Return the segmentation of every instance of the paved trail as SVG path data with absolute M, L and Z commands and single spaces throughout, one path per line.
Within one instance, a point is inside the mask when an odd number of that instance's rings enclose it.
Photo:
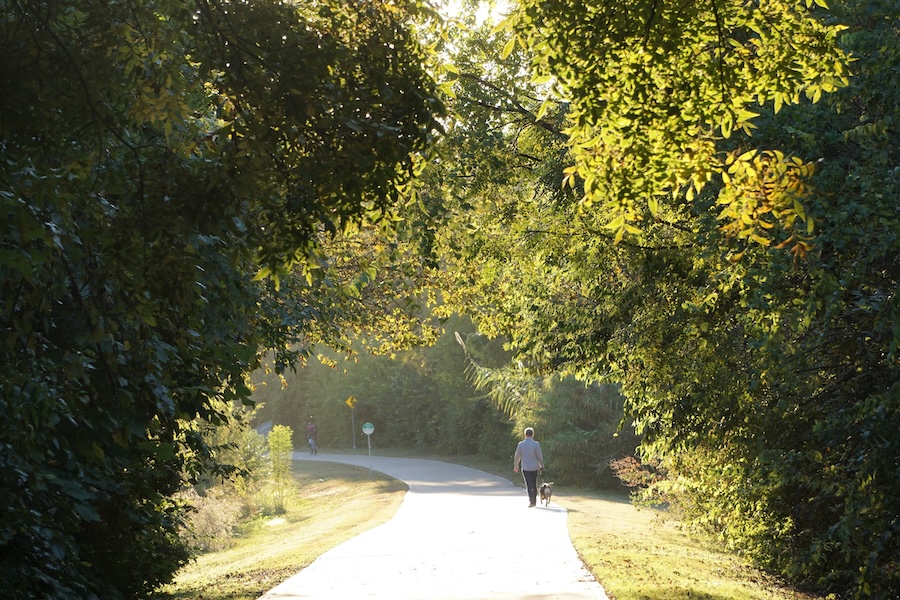
M 411 486 L 395 517 L 391 520 L 348 541 L 326 553 L 302 571 L 265 594 L 260 600 L 345 600 L 368 599 L 401 600 L 609 600 L 602 588 L 582 565 L 567 535 L 565 510 L 551 503 L 549 507 L 528 508 L 525 491 L 500 478 L 474 469 L 437 461 L 372 456 L 371 468 L 407 482 Z M 369 456 L 319 454 L 315 457 L 296 452 L 295 459 L 339 462 L 370 467 Z

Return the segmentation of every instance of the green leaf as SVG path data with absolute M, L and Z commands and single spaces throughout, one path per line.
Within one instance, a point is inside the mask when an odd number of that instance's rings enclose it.
M 551 101 L 549 99 L 545 99 L 541 104 L 535 119 L 537 121 L 541 120 L 546 113 L 548 109 L 551 105 Z
M 624 228 L 625 219 L 624 215 L 620 215 L 608 223 L 602 226 L 606 229 L 620 229 L 624 232 Z
M 513 35 L 506 43 L 503 48 L 500 56 L 502 61 L 503 60 L 507 59 L 512 52 L 518 39 Z

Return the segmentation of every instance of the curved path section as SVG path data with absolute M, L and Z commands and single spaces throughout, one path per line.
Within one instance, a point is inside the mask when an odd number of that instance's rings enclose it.
M 528 600 L 549 599 L 572 600 L 609 600 L 602 588 L 583 566 L 568 537 L 565 510 L 557 506 L 529 508 L 526 492 L 503 479 L 471 468 L 430 460 L 348 455 L 308 455 L 295 452 L 295 459 L 337 462 L 372 468 L 408 483 L 410 488 L 394 518 L 325 553 L 296 575 L 269 591 L 261 600 L 345 600 L 368 599 L 403 600 Z

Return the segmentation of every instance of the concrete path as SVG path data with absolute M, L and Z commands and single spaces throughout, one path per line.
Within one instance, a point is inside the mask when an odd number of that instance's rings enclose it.
M 393 519 L 327 552 L 302 571 L 265 594 L 261 600 L 345 600 L 368 599 L 401 600 L 528 600 L 549 599 L 572 600 L 609 600 L 602 588 L 583 566 L 568 537 L 565 510 L 552 503 L 547 507 L 528 508 L 527 493 L 504 479 L 470 468 L 436 461 L 373 456 L 371 468 L 407 482 L 411 488 Z M 341 462 L 370 468 L 370 459 L 365 455 L 295 454 L 295 459 Z

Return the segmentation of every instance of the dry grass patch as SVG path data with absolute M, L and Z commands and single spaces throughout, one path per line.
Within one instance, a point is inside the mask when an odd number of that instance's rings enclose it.
M 286 513 L 274 518 L 260 518 L 241 525 L 234 545 L 228 549 L 202 555 L 180 572 L 174 584 L 163 590 L 169 597 L 179 599 L 230 600 L 254 600 L 312 562 L 323 553 L 349 539 L 390 519 L 395 514 L 407 489 L 406 484 L 379 473 L 363 468 L 326 462 L 294 461 L 293 470 L 298 485 L 286 503 Z

